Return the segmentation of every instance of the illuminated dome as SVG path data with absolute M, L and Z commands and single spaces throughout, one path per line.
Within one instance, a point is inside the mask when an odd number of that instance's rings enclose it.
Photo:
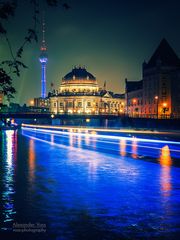
M 74 68 L 73 68 L 71 72 L 70 72 L 64 76 L 63 80 L 70 80 L 79 79 L 83 80 L 85 79 L 96 80 L 95 77 L 84 68 L 78 67 L 78 68 L 76 67 Z
M 83 67 L 74 67 L 72 70 L 72 71 L 67 74 L 62 78 L 62 82 L 60 86 L 60 92 L 97 92 L 99 88 L 98 87 L 97 81 L 96 78 Z

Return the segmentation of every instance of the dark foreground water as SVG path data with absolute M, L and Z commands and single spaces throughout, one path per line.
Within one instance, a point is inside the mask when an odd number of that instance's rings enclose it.
M 179 164 L 180 158 L 179 145 L 168 143 L 139 142 L 135 139 L 130 141 L 123 138 L 119 140 L 95 138 L 88 136 L 45 133 L 36 131 L 23 130 L 22 132 L 5 131 L 1 133 L 0 150 L 0 239 L 27 239 L 90 240 L 146 239 L 178 239 L 180 232 L 180 171 Z

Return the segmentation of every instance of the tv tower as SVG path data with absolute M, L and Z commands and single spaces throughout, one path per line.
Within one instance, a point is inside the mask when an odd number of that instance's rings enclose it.
M 40 47 L 41 53 L 39 59 L 39 60 L 41 64 L 41 98 L 46 98 L 46 67 L 48 59 L 47 53 L 47 49 L 45 39 L 45 22 L 43 17 L 42 26 L 42 38 L 41 49 Z

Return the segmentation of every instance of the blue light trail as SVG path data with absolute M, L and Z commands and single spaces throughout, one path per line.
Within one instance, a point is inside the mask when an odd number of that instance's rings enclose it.
M 68 139 L 73 137 L 75 142 L 76 141 L 80 143 L 74 143 L 74 147 L 79 147 L 93 150 L 98 151 L 102 151 L 107 152 L 111 154 L 118 154 L 118 155 L 122 152 L 123 146 L 125 154 L 134 154 L 135 158 L 140 157 L 151 157 L 155 158 L 159 157 L 163 147 L 168 147 L 169 150 L 172 157 L 176 158 L 180 158 L 180 150 L 179 148 L 180 142 L 152 139 L 140 138 L 135 137 L 115 136 L 107 135 L 97 134 L 99 133 L 92 130 L 94 129 L 89 129 L 84 132 L 80 129 L 78 130 L 82 132 L 72 132 L 69 128 L 68 131 L 60 131 L 48 129 L 35 128 L 29 127 L 22 127 L 24 135 L 28 133 L 29 137 L 33 137 L 43 140 L 45 135 L 46 137 L 45 141 L 49 143 L 58 145 L 59 143 L 62 148 L 62 144 L 68 145 Z M 54 142 L 52 143 L 50 137 L 53 133 L 54 138 Z

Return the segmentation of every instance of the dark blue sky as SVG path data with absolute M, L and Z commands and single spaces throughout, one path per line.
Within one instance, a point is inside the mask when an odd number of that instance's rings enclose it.
M 105 0 L 68 0 L 71 8 L 68 12 L 59 8 L 50 8 L 46 9 L 46 39 L 48 47 L 48 54 L 49 60 L 47 68 L 47 85 L 49 88 L 52 81 L 58 89 L 62 77 L 73 68 L 72 66 L 80 64 L 86 66 L 88 71 L 95 75 L 102 87 L 104 80 L 107 80 L 107 88 L 116 92 L 124 92 L 124 80 L 126 76 L 130 80 L 137 80 L 141 79 L 141 68 L 143 60 L 148 60 L 164 36 L 180 57 L 180 29 L 179 25 L 180 21 L 180 2 L 173 0 L 169 1 L 153 0 L 149 1 L 133 0 L 120 1 L 114 0 L 109 1 Z M 26 102 L 31 98 L 40 96 L 40 75 L 41 71 L 38 59 L 40 53 L 39 49 L 40 43 L 28 46 L 24 54 L 24 62 L 30 67 L 26 70 L 23 70 L 21 77 L 15 80 L 15 84 L 17 88 L 16 101 L 21 103 Z M 8 27 L 11 39 L 14 43 L 13 46 L 15 50 L 21 42 L 26 29 L 31 23 L 31 8 L 26 1 L 20 1 L 21 3 L 15 18 L 8 22 Z M 0 53 L 3 58 L 8 58 L 8 51 L 5 46 L 5 43 L 1 42 Z

